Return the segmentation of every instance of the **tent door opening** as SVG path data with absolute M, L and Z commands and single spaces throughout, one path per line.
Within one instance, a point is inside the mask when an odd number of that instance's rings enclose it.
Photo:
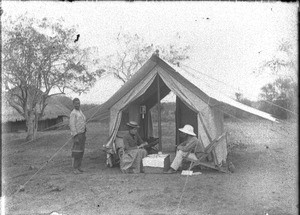
M 178 145 L 183 141 L 185 141 L 180 137 L 179 132 L 180 132 L 178 129 L 183 127 L 184 125 L 188 124 L 194 127 L 194 132 L 197 136 L 198 138 L 198 130 L 197 113 L 191 109 L 177 96 L 176 97 L 176 109 L 175 114 L 176 140 L 176 145 Z

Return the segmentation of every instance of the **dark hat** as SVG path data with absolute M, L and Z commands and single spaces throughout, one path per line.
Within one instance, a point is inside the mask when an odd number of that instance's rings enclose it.
M 134 128 L 139 128 L 139 127 L 138 123 L 134 121 L 129 121 L 131 122 L 127 123 L 127 126 Z

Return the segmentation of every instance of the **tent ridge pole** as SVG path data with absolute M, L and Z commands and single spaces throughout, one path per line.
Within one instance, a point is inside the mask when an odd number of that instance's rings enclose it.
M 157 96 L 158 104 L 157 102 L 158 108 L 158 129 L 159 145 L 159 151 L 162 151 L 162 144 L 161 139 L 162 135 L 161 128 L 161 110 L 160 95 L 160 90 L 159 75 L 157 75 L 157 87 L 158 93 L 157 91 Z

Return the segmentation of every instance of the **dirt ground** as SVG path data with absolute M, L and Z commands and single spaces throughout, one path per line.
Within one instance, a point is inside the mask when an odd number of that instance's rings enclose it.
M 225 122 L 226 129 L 229 133 L 228 144 L 229 153 L 228 160 L 232 161 L 236 168 L 235 173 L 231 174 L 222 173 L 212 170 L 201 170 L 202 174 L 188 177 L 177 174 L 122 174 L 118 168 L 107 168 L 105 164 L 105 155 L 101 148 L 107 137 L 107 127 L 98 123 L 89 124 L 86 150 L 83 163 L 85 174 L 77 175 L 72 174 L 70 151 L 71 143 L 67 144 L 46 166 L 45 162 L 69 139 L 69 131 L 55 131 L 40 133 L 40 138 L 34 142 L 24 143 L 24 134 L 10 134 L 3 137 L 3 175 L 3 190 L 5 205 L 5 214 L 50 214 L 54 212 L 65 215 L 82 214 L 117 214 L 123 215 L 135 214 L 152 215 L 175 214 L 206 214 L 217 215 L 221 214 L 236 215 L 248 214 L 263 215 L 280 215 L 298 214 L 298 146 L 297 123 L 272 124 L 263 120 L 248 122 Z M 167 143 L 171 139 L 170 135 L 163 140 L 164 152 L 172 151 L 172 145 Z M 25 190 L 16 193 L 19 187 L 32 178 L 25 186 Z M 170 130 L 173 125 L 167 123 L 162 126 L 165 131 Z M 42 167 L 41 171 L 34 175 Z

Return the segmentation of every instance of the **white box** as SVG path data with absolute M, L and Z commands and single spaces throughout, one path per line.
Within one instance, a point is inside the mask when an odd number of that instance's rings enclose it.
M 170 158 L 169 154 L 150 154 L 142 160 L 144 171 L 146 173 L 162 173 L 169 170 L 170 166 Z

